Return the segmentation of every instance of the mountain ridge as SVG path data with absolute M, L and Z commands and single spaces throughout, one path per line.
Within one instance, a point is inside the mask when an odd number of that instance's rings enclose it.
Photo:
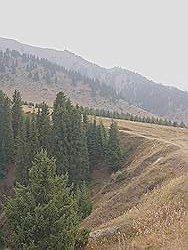
M 12 50 L 14 49 L 22 53 L 32 54 L 40 57 L 41 58 L 47 58 L 48 60 L 53 62 L 64 66 L 64 64 L 62 65 L 62 61 L 58 63 L 56 59 L 45 54 L 46 52 L 47 51 L 54 54 L 63 54 L 67 56 L 68 57 L 73 57 L 78 59 L 85 63 L 89 64 L 101 70 L 101 71 L 105 70 L 109 72 L 126 72 L 134 74 L 140 76 L 145 79 L 149 81 L 155 82 L 156 84 L 161 85 L 165 87 L 167 87 L 171 89 L 177 89 L 184 92 L 188 92 L 187 90 L 183 90 L 177 87 L 166 84 L 160 83 L 162 82 L 155 81 L 150 78 L 145 76 L 141 73 L 133 70 L 129 70 L 120 66 L 108 67 L 110 68 L 106 67 L 100 65 L 95 62 L 90 61 L 82 56 L 75 53 L 70 50 L 66 49 L 62 49 L 64 50 L 54 48 L 42 47 L 20 42 L 16 39 L 0 37 L 0 50 L 5 50 L 8 48 Z M 66 68 L 70 70 L 70 66 Z M 71 68 L 74 69 L 76 72 L 76 68 Z M 34 51 L 38 50 L 35 53 Z M 7 45 L 7 41 L 9 42 Z M 31 50 L 33 49 L 33 53 Z
M 117 67 L 107 69 L 90 62 L 74 53 L 67 50 L 62 51 L 53 49 L 43 48 L 23 44 L 11 39 L 0 38 L 0 50 L 5 51 L 7 47 L 12 50 L 17 50 L 21 53 L 25 53 L 34 55 L 40 58 L 46 58 L 52 62 L 62 66 L 66 69 L 72 71 L 77 72 L 84 77 L 95 80 L 113 89 L 116 93 L 118 97 L 117 101 L 123 100 L 133 106 L 157 116 L 167 117 L 167 118 L 180 121 L 182 120 L 188 123 L 188 92 L 180 90 L 177 88 L 160 84 L 150 80 L 138 73 Z M 122 111 L 126 113 L 126 110 Z
M 125 101 L 121 100 L 117 100 L 117 94 L 110 88 L 95 81 L 82 76 L 74 71 L 68 71 L 63 67 L 56 64 L 52 63 L 46 59 L 40 59 L 32 55 L 25 54 L 21 54 L 17 51 L 13 50 L 13 51 L 8 50 L 5 52 L 0 51 L 0 88 L 11 97 L 15 89 L 21 92 L 24 100 L 39 103 L 45 100 L 50 105 L 51 105 L 57 93 L 63 91 L 69 97 L 70 97 L 74 104 L 91 107 L 98 109 L 106 109 L 106 110 L 122 112 L 124 110 L 133 114 L 141 116 L 152 116 L 152 114 L 132 105 Z

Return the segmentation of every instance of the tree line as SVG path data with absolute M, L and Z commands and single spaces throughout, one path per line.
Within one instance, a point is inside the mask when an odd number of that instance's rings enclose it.
M 120 113 L 116 111 L 112 112 L 108 110 L 101 109 L 97 109 L 86 107 L 79 107 L 81 108 L 81 112 L 84 114 L 95 116 L 112 118 L 117 119 L 129 120 L 129 121 L 146 123 L 162 125 L 166 126 L 170 126 L 177 127 L 185 128 L 187 127 L 185 123 L 182 120 L 179 124 L 177 121 L 172 121 L 165 118 L 165 119 L 151 116 L 153 117 L 147 116 L 148 117 L 135 115 L 128 113 Z
M 16 177 L 17 183 L 15 187 L 15 195 L 12 197 L 7 197 L 4 205 L 7 221 L 4 228 L 4 238 L 8 245 L 13 249 L 77 249 L 84 244 L 88 236 L 88 231 L 79 227 L 80 222 L 91 213 L 92 206 L 88 186 L 90 179 L 90 174 L 97 164 L 104 163 L 108 165 L 112 172 L 119 169 L 121 162 L 121 150 L 119 134 L 117 124 L 113 121 L 109 129 L 104 127 L 103 122 L 97 123 L 96 119 L 90 120 L 86 114 L 82 115 L 79 105 L 74 106 L 69 99 L 65 96 L 63 92 L 58 93 L 54 102 L 53 111 L 50 111 L 48 106 L 44 101 L 34 113 L 24 114 L 22 107 L 23 103 L 20 92 L 15 91 L 11 100 L 0 90 L 0 174 L 1 178 L 6 175 L 9 167 L 14 164 L 16 165 Z

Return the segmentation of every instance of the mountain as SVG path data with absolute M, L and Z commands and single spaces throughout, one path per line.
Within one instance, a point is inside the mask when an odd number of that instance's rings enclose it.
M 138 109 L 147 113 L 154 114 L 158 116 L 162 116 L 176 120 L 182 120 L 188 123 L 188 92 L 183 91 L 176 88 L 162 85 L 154 82 L 137 73 L 117 67 L 110 69 L 104 68 L 92 63 L 73 53 L 66 50 L 62 51 L 54 50 L 55 49 L 40 48 L 23 44 L 11 39 L 0 38 L 0 50 L 4 51 L 8 48 L 12 50 L 16 50 L 22 53 L 32 54 L 37 56 L 40 58 L 46 58 L 50 61 L 64 67 L 65 69 L 78 72 L 83 77 L 96 80 L 92 82 L 99 82 L 99 85 L 107 86 L 114 90 L 116 94 L 116 105 L 111 105 L 116 110 L 120 110 L 124 112 L 128 111 L 121 105 L 118 103 L 126 103 L 126 108 L 130 107 L 134 107 L 134 109 Z M 99 100 L 95 101 L 95 106 L 98 106 Z M 87 106 L 94 105 L 89 102 Z M 107 109 L 107 103 L 105 106 Z
M 96 80 L 89 79 L 74 71 L 68 70 L 61 66 L 51 62 L 46 59 L 27 54 L 22 54 L 15 50 L 6 49 L 6 52 L 0 51 L 0 88 L 10 96 L 16 88 L 18 90 L 22 93 L 23 100 L 39 103 L 45 100 L 51 105 L 57 93 L 63 90 L 67 96 L 70 97 L 74 104 L 78 103 L 79 105 L 108 110 L 121 112 L 124 111 L 141 116 L 151 116 L 152 114 L 130 104 L 124 100 L 119 99 L 118 94 L 110 87 Z

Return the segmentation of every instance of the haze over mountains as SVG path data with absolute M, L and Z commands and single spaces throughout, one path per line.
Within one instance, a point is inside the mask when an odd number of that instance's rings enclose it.
M 60 51 L 26 45 L 10 39 L 0 38 L 0 50 L 4 51 L 8 48 L 17 51 L 21 54 L 25 53 L 34 55 L 40 58 L 46 58 L 53 63 L 44 65 L 34 59 L 37 68 L 31 70 L 33 75 L 38 71 L 39 75 L 39 79 L 28 78 L 29 73 L 26 69 L 27 65 L 31 59 L 23 63 L 20 57 L 18 65 L 17 73 L 13 75 L 10 71 L 10 65 L 6 65 L 6 69 L 11 75 L 8 80 L 3 77 L 1 71 L 0 88 L 9 93 L 16 88 L 20 89 L 23 93 L 23 97 L 31 101 L 40 101 L 45 97 L 46 101 L 50 102 L 58 91 L 64 90 L 67 95 L 71 97 L 73 101 L 85 106 L 114 110 L 125 113 L 130 112 L 137 115 L 151 115 L 167 117 L 173 120 L 183 121 L 188 123 L 188 92 L 183 91 L 173 87 L 164 86 L 149 80 L 141 75 L 122 68 L 116 67 L 109 69 L 104 68 L 90 62 L 66 50 Z M 58 65 L 63 66 L 63 71 L 54 70 L 52 79 L 48 82 L 44 75 Z

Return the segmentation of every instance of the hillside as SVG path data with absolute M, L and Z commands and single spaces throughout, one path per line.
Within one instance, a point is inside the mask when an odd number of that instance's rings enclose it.
M 40 48 L 19 43 L 17 41 L 8 39 L 0 38 L 0 50 L 4 51 L 8 48 L 17 50 L 21 53 L 27 53 L 36 55 L 47 59 L 64 67 L 69 70 L 77 71 L 84 77 L 98 80 L 102 84 L 104 84 L 112 88 L 116 93 L 116 101 L 122 103 L 123 101 L 127 102 L 148 112 L 160 116 L 164 116 L 176 120 L 188 122 L 188 92 L 185 92 L 173 87 L 167 87 L 149 80 L 141 75 L 128 70 L 115 67 L 111 69 L 103 68 L 95 64 L 89 62 L 81 57 L 74 54 L 66 50 L 62 51 L 53 50 L 53 49 Z M 116 105 L 121 109 L 121 104 Z
M 121 120 L 117 120 L 120 131 L 124 163 L 118 172 L 111 174 L 105 164 L 96 166 L 95 167 L 91 177 L 91 188 L 93 207 L 93 211 L 90 216 L 85 219 L 81 225 L 91 230 L 89 242 L 85 250 L 104 250 L 157 249 L 182 250 L 187 249 L 187 220 L 186 215 L 188 207 L 187 195 L 188 185 L 188 130 L 184 129 L 147 124 Z M 10 166 L 8 173 L 5 179 L 1 180 L 0 187 L 1 191 L 10 192 L 15 179 L 15 166 Z M 106 118 L 102 118 L 103 123 L 108 128 L 111 123 L 111 119 Z M 4 222 L 4 214 L 0 215 L 0 227 Z M 23 109 L 27 113 L 29 109 Z
M 89 244 L 87 250 L 95 249 L 95 250 L 157 249 L 168 249 L 170 250 L 187 249 L 188 240 L 187 233 L 187 220 L 186 215 L 188 203 L 187 199 L 188 181 L 188 129 L 169 128 L 161 126 L 144 124 L 118 120 L 118 124 L 121 131 L 121 139 L 124 150 L 124 154 L 126 161 L 123 167 L 115 174 L 110 175 L 106 169 L 99 166 L 97 170 L 93 173 L 93 181 L 91 186 L 93 193 L 93 199 L 94 209 L 91 215 L 85 220 L 84 225 L 91 229 Z M 108 126 L 111 119 L 103 119 L 103 122 Z
M 56 64 L 52 63 L 46 59 L 40 59 L 32 55 L 25 54 L 21 54 L 17 51 L 6 50 L 6 52 L 0 52 L 0 89 L 11 96 L 14 90 L 16 89 L 23 93 L 23 99 L 32 102 L 41 102 L 45 100 L 51 105 L 57 93 L 63 90 L 67 96 L 70 97 L 73 102 L 83 106 L 122 112 L 129 112 L 136 115 L 143 116 L 152 115 L 151 113 L 147 112 L 142 109 L 130 104 L 126 101 L 119 99 L 117 93 L 111 88 L 103 83 L 103 84 L 98 81 L 87 78 L 74 71 L 67 70 L 63 67 Z

